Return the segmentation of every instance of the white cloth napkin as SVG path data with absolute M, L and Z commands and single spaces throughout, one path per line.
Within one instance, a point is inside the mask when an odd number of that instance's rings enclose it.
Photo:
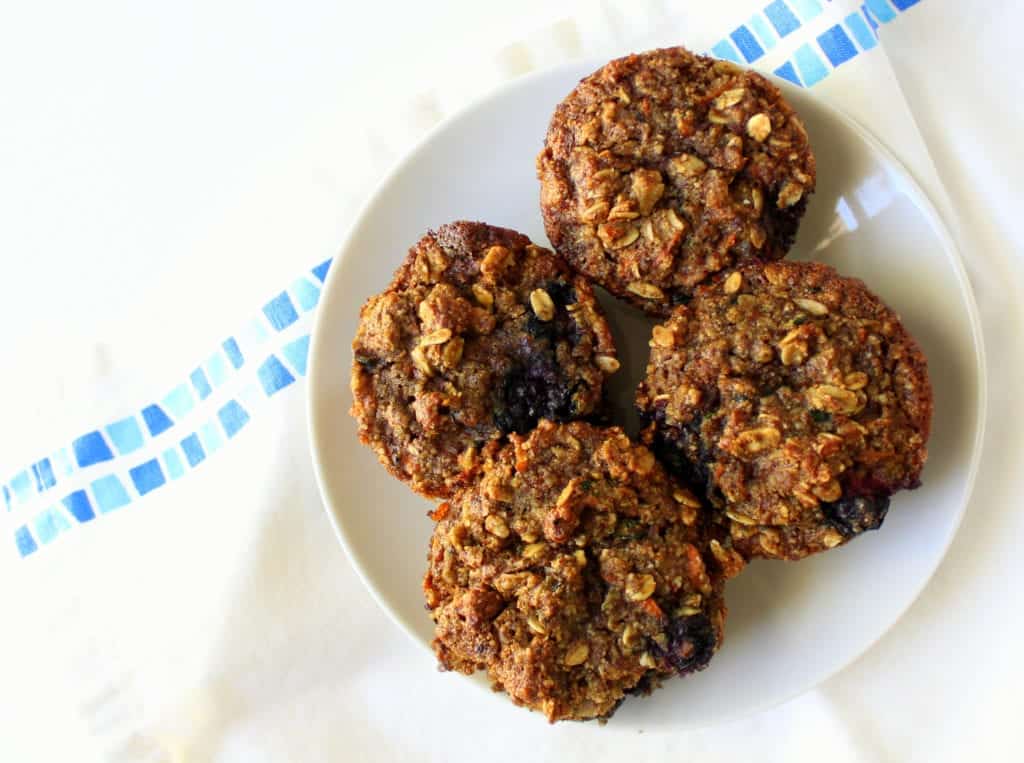
M 601 3 L 419 4 L 424 8 L 176 4 L 169 8 L 66 7 L 57 26 L 29 7 L 0 30 L 0 70 L 8 109 L 0 128 L 1 255 L 7 283 L 0 311 L 6 360 L 1 408 L 0 560 L 6 615 L 0 637 L 0 760 L 162 761 L 623 759 L 836 761 L 1010 759 L 1024 624 L 1013 594 L 1024 570 L 1017 548 L 1024 525 L 1020 512 L 1023 261 L 1015 221 L 1024 167 L 1016 142 L 1022 97 L 1014 72 L 1023 13 L 1009 0 L 977 6 L 953 0 L 880 0 L 862 4 L 822 0 L 720 0 L 712 4 L 610 1 Z M 563 61 L 680 43 L 713 51 L 797 78 L 871 128 L 909 167 L 956 228 L 983 316 L 990 368 L 989 417 L 983 466 L 964 526 L 935 578 L 902 621 L 857 663 L 803 697 L 748 719 L 689 733 L 623 733 L 610 726 L 547 724 L 442 674 L 376 608 L 333 538 L 314 485 L 305 435 L 302 349 L 320 282 L 313 268 L 331 257 L 361 201 L 390 164 L 437 121 L 514 76 Z M 877 21 L 882 44 L 860 33 Z

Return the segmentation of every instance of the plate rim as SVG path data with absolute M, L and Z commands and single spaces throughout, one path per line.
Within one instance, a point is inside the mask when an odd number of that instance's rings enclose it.
M 900 175 L 917 196 L 913 201 L 936 232 L 951 262 L 958 286 L 965 298 L 967 315 L 974 349 L 976 422 L 967 474 L 964 483 L 964 497 L 934 562 L 895 617 L 877 634 L 831 669 L 783 695 L 752 704 L 737 711 L 690 723 L 681 720 L 677 729 L 697 729 L 741 719 L 784 704 L 824 683 L 857 661 L 889 634 L 918 600 L 945 559 L 971 503 L 983 452 L 988 402 L 988 368 L 981 322 L 973 287 L 968 276 L 959 244 L 932 198 L 901 159 L 866 127 L 833 102 L 764 72 L 759 72 L 779 88 L 787 98 L 795 95 L 797 101 L 808 97 L 833 116 L 846 123 Z M 481 94 L 440 121 L 403 153 L 380 178 L 349 224 L 322 287 L 321 305 L 341 281 L 339 263 L 351 255 L 353 240 L 363 220 L 408 165 L 440 135 L 456 123 L 512 90 L 529 87 L 533 81 L 549 76 L 586 69 L 588 74 L 614 59 L 586 58 L 540 69 L 507 81 Z M 318 444 L 324 422 L 318 422 L 317 416 L 320 360 L 323 333 L 320 329 L 326 310 L 317 309 L 312 328 L 305 387 L 306 395 L 305 407 L 307 438 L 318 492 L 335 536 L 360 580 L 376 604 L 419 650 L 434 655 L 428 644 L 422 641 L 406 618 L 386 603 L 384 595 L 369 577 L 361 560 L 361 555 L 348 541 L 340 514 L 329 498 L 324 460 Z M 468 676 L 469 682 L 483 688 L 482 684 Z

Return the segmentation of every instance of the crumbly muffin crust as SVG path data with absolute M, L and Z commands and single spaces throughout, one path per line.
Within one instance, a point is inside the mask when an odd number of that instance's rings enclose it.
M 529 436 L 516 435 L 483 469 L 480 479 L 438 508 L 423 587 L 436 627 L 435 648 L 441 667 L 469 674 L 481 669 L 519 705 L 542 711 L 551 720 L 608 718 L 628 693 L 647 693 L 664 678 L 703 669 L 721 642 L 725 611 L 721 584 L 743 566 L 742 558 L 716 543 L 709 549 L 701 506 L 695 496 L 672 481 L 648 448 L 632 442 L 618 427 L 602 428 L 581 422 L 557 425 L 544 419 Z
M 582 81 L 555 110 L 537 166 L 541 187 L 541 203 L 547 234 L 556 249 L 576 268 L 609 291 L 654 314 L 665 315 L 712 274 L 753 257 L 775 259 L 783 257 L 791 245 L 816 177 L 815 162 L 802 122 L 775 86 L 758 73 L 675 47 L 615 59 Z
M 596 415 L 602 406 L 604 377 L 619 368 L 610 329 L 587 281 L 573 274 L 561 258 L 513 231 L 473 222 L 455 222 L 425 235 L 411 250 L 388 288 L 365 303 L 353 347 L 351 385 L 354 401 L 351 412 L 358 422 L 360 440 L 372 448 L 389 471 L 424 496 L 446 498 L 478 469 L 485 451 L 511 432 L 528 432 L 542 416 L 559 421 Z
M 843 277 L 826 264 L 801 262 L 751 262 L 698 289 L 690 305 L 678 307 L 669 319 L 653 329 L 647 373 L 637 392 L 637 408 L 649 424 L 643 436 L 668 465 L 694 484 L 700 485 L 728 528 L 732 546 L 747 556 L 795 559 L 830 548 L 882 524 L 892 492 L 918 487 L 926 456 L 933 402 L 925 357 L 898 317 L 857 279 Z

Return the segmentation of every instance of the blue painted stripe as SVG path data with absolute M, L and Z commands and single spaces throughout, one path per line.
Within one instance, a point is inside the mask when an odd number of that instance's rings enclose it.
M 295 378 L 285 367 L 276 356 L 270 355 L 260 367 L 257 375 L 267 396 L 271 396 L 280 390 L 294 382 Z
M 162 459 L 168 475 L 170 479 L 176 480 L 185 474 L 185 469 L 182 461 L 176 449 L 169 448 L 162 452 Z
M 206 457 L 206 453 L 196 433 L 193 433 L 182 440 L 180 444 L 188 462 L 190 467 L 194 467 L 203 461 Z
M 218 352 L 212 355 L 207 361 L 205 365 L 208 378 L 214 387 L 218 387 L 226 381 L 227 375 L 227 365 L 222 354 Z
M 95 514 L 93 510 L 87 494 L 84 490 L 77 490 L 62 499 L 62 502 L 71 515 L 79 522 L 88 522 L 95 518 Z
M 36 480 L 37 492 L 43 492 L 56 484 L 56 479 L 49 458 L 44 458 L 34 464 L 32 468 Z
M 282 353 L 299 375 L 305 376 L 306 372 L 310 337 L 308 334 L 283 346 Z
M 862 4 L 861 6 L 861 10 L 871 29 L 877 37 L 878 22 L 874 18 L 873 14 L 866 5 Z
M 61 448 L 51 456 L 54 463 L 63 476 L 71 475 L 73 467 L 69 453 L 67 448 Z
M 270 301 L 263 307 L 263 311 L 271 325 L 276 331 L 280 331 L 289 326 L 298 319 L 298 315 L 286 292 L 281 292 L 279 295 Z
M 155 459 L 151 459 L 129 470 L 129 474 L 140 496 L 142 496 L 163 485 L 166 481 L 158 461 Z
M 267 322 L 279 331 L 297 322 L 296 304 L 306 313 L 314 310 L 322 292 L 312 278 L 322 283 L 332 262 L 328 259 L 294 282 L 264 306 L 259 318 L 249 321 L 242 333 L 227 339 L 206 361 L 156 403 L 74 439 L 71 444 L 37 460 L 1 486 L 3 502 L 8 511 L 55 486 L 61 478 L 73 475 L 75 470 L 100 464 L 143 450 L 148 436 L 157 437 L 194 412 L 198 402 L 212 396 L 214 388 L 228 382 L 232 367 L 241 368 L 251 347 L 269 339 Z M 92 521 L 100 514 L 115 510 L 173 480 L 180 479 L 249 423 L 253 407 L 307 373 L 310 336 L 306 334 L 281 344 L 275 354 L 271 353 L 257 371 L 258 386 L 251 378 L 242 383 L 245 387 L 217 409 L 216 415 L 180 441 L 178 446 L 165 447 L 155 456 L 122 472 L 99 475 L 83 488 L 65 494 L 58 503 L 37 514 L 16 535 L 23 555 L 34 552 L 41 543 L 47 543 L 73 524 Z M 126 489 L 130 481 L 135 490 Z
M 27 527 L 23 525 L 16 530 L 14 534 L 16 546 L 21 557 L 24 557 L 36 551 L 38 547 Z
M 855 38 L 861 49 L 865 51 L 872 49 L 878 44 L 874 34 L 870 29 L 860 13 L 852 13 L 845 18 L 844 22 Z
M 764 50 L 747 27 L 741 26 L 732 32 L 730 36 L 748 63 L 755 61 L 764 55 Z
M 218 417 L 225 432 L 229 438 L 233 437 L 250 419 L 248 412 L 235 400 L 230 400 L 218 410 Z
M 311 269 L 311 271 L 318 280 L 322 283 L 325 281 L 327 273 L 332 263 L 333 258 L 329 258 Z
M 53 541 L 56 537 L 60 533 L 70 529 L 70 524 L 64 516 L 52 507 L 49 507 L 36 515 L 33 521 L 36 536 L 43 545 L 47 544 Z
M 777 43 L 777 37 L 772 30 L 770 26 L 761 15 L 756 14 L 748 20 L 747 24 L 757 36 L 766 50 L 770 50 L 774 48 Z
M 823 79 L 828 75 L 828 71 L 821 59 L 812 49 L 809 44 L 804 43 L 795 51 L 794 60 L 799 71 L 803 83 L 808 87 L 812 86 Z
M 716 43 L 712 48 L 712 52 L 716 57 L 736 63 L 741 63 L 741 59 L 737 51 L 730 41 L 724 39 Z
M 60 531 L 53 519 L 48 509 L 35 516 L 32 521 L 36 537 L 41 544 L 45 545 L 51 542 L 57 535 Z
M 78 466 L 83 468 L 94 464 L 113 459 L 113 454 L 100 432 L 93 431 L 74 440 L 72 446 Z
M 234 337 L 230 337 L 222 343 L 224 351 L 232 365 L 236 369 L 240 368 L 244 363 L 244 358 Z
M 11 489 L 19 500 L 24 501 L 28 499 L 31 495 L 31 480 L 27 471 L 22 471 L 13 477 L 10 483 Z
M 883 23 L 887 23 L 893 20 L 896 16 L 896 14 L 885 0 L 865 0 L 866 4 L 877 20 Z
M 841 26 L 835 25 L 817 37 L 818 44 L 835 68 L 848 61 L 857 55 L 857 50 L 853 43 L 844 31 Z
M 900 11 L 905 11 L 918 3 L 921 0 L 891 0 L 892 4 Z
M 290 289 L 299 305 L 304 312 L 311 310 L 317 305 L 320 295 L 320 290 L 315 286 L 306 278 L 300 278 L 292 283 Z
M 818 0 L 789 0 L 790 3 L 805 24 L 817 17 L 822 11 L 822 7 Z
M 156 436 L 174 426 L 171 420 L 159 405 L 153 404 L 148 406 L 141 411 L 144 421 L 152 436 Z
M 217 451 L 223 444 L 224 440 L 220 430 L 213 421 L 208 421 L 200 427 L 199 436 L 207 453 L 211 454 Z
M 195 401 L 188 385 L 182 383 L 176 387 L 169 393 L 165 397 L 162 402 L 164 407 L 166 407 L 174 418 L 179 420 L 188 414 L 194 407 Z
M 112 511 L 130 503 L 131 499 L 123 485 L 115 475 L 108 475 L 92 482 L 90 486 L 96 503 L 101 513 Z
M 126 417 L 107 426 L 105 430 L 121 456 L 132 453 L 143 446 L 143 434 L 134 417 Z
M 764 13 L 775 28 L 780 37 L 785 37 L 792 32 L 799 28 L 801 25 L 799 21 L 787 5 L 781 0 L 776 0 L 764 8 Z
M 212 388 L 207 379 L 205 374 L 201 368 L 197 368 L 190 374 L 190 380 L 199 395 L 201 401 L 211 394 Z

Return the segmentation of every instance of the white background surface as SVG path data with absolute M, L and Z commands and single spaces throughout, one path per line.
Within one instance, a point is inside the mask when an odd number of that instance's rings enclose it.
M 886 50 L 960 221 L 961 241 L 985 326 L 991 384 L 985 457 L 971 509 L 944 565 L 906 617 L 868 654 L 815 691 L 759 716 L 699 732 L 620 734 L 610 725 L 549 727 L 436 672 L 370 601 L 333 539 L 316 495 L 306 449 L 302 393 L 295 389 L 261 412 L 211 467 L 65 539 L 34 562 L 2 566 L 5 615 L 0 640 L 0 760 L 416 760 L 668 757 L 678 760 L 915 760 L 1010 759 L 1014 749 L 1024 627 L 1016 594 L 1024 574 L 1018 539 L 1022 534 L 1022 312 L 1021 191 L 1019 42 L 1024 16 L 1017 3 L 926 0 L 883 32 Z M 525 65 L 517 40 L 545 38 L 550 55 L 526 61 L 537 67 L 611 39 L 610 54 L 668 33 L 697 47 L 712 42 L 749 14 L 749 3 L 720 0 L 711 11 L 727 23 L 679 31 L 647 27 L 672 3 L 641 2 L 610 31 L 593 22 L 598 6 L 590 3 L 432 4 L 112 3 L 8 6 L 0 14 L 0 258 L 4 282 L 0 327 L 5 357 L 0 412 L 0 464 L 14 465 L 134 408 L 175 379 L 299 271 L 333 254 L 357 206 L 392 160 L 436 119 Z M 841 90 L 825 81 L 818 89 L 855 111 L 870 102 L 870 88 Z M 575 43 L 554 22 L 574 13 L 584 33 Z M 899 119 L 881 106 L 875 127 Z

